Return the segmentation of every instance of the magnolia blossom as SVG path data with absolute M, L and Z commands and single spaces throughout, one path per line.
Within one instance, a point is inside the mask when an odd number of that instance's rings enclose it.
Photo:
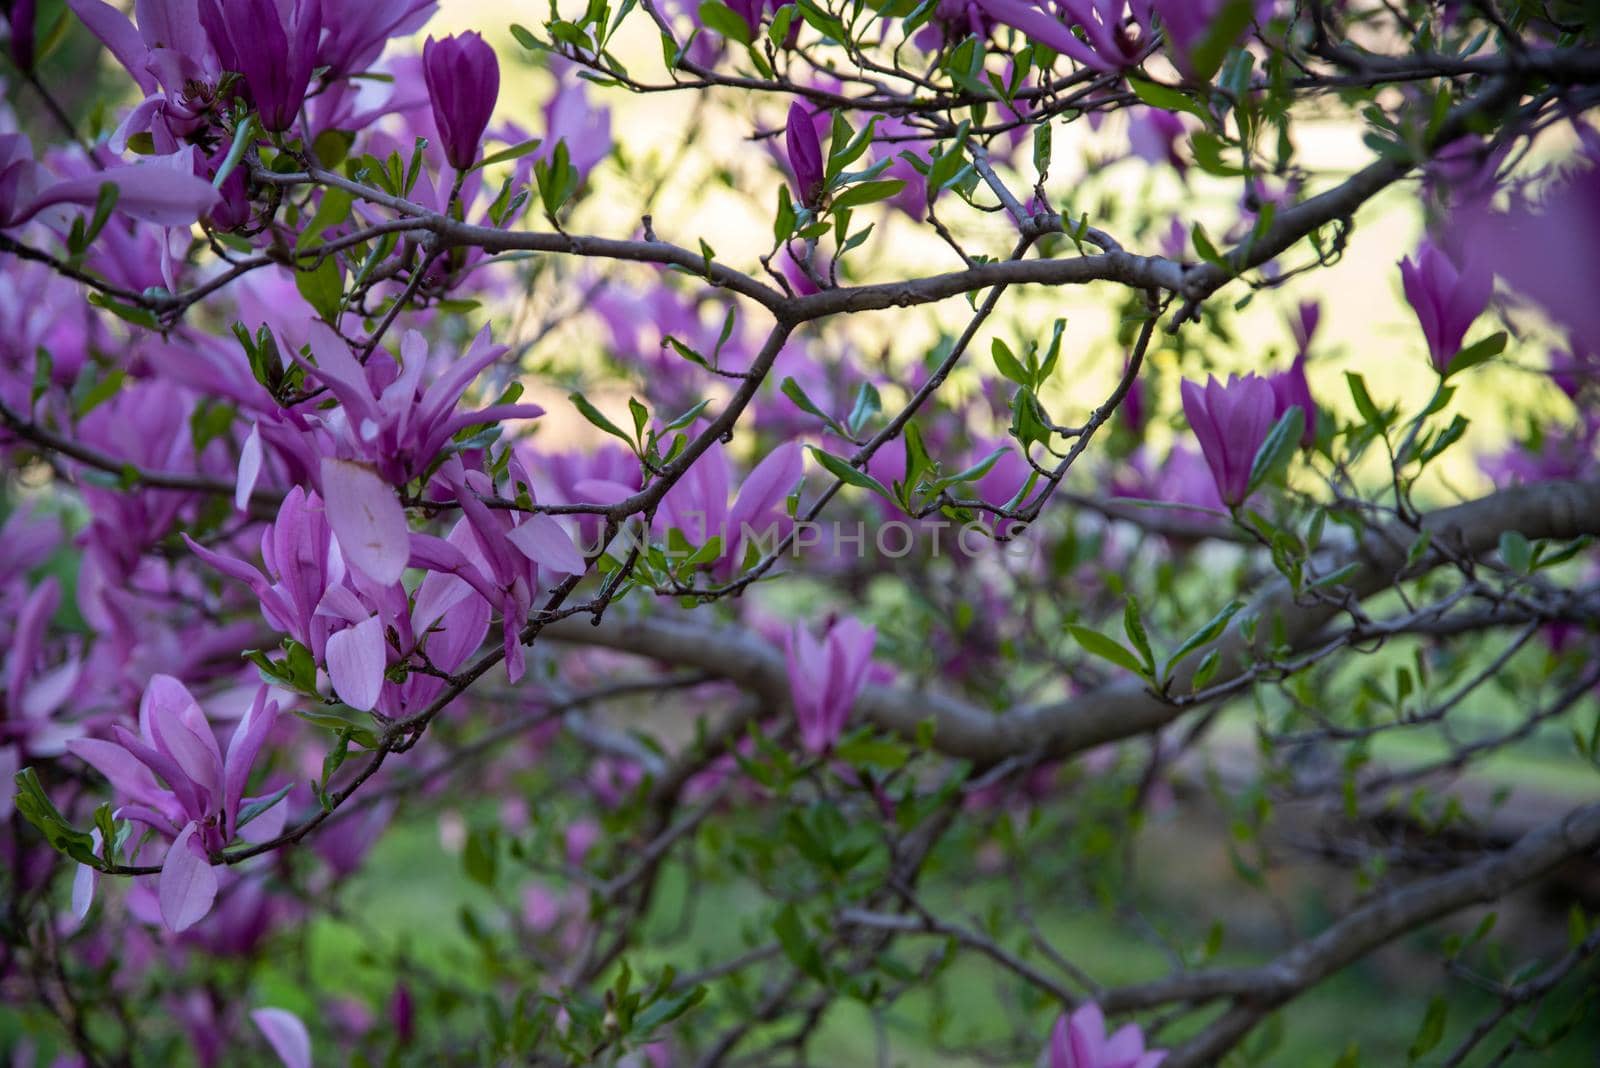
M 786 127 L 785 140 L 790 168 L 794 178 L 795 195 L 801 204 L 815 206 L 824 189 L 825 177 L 824 162 L 821 145 L 813 121 L 812 112 L 797 100 L 789 110 Z
M 1442 250 L 1426 239 L 1419 248 L 1415 262 L 1408 257 L 1400 263 L 1404 291 L 1419 320 L 1434 367 L 1442 375 L 1447 373 L 1452 362 L 1460 352 L 1467 331 L 1487 307 L 1493 288 L 1493 276 L 1486 266 L 1473 259 L 1459 269 Z
M 139 821 L 158 834 L 172 837 L 159 878 L 160 917 L 173 932 L 185 930 L 209 914 L 217 893 L 218 879 L 210 857 L 234 839 L 240 828 L 240 814 L 250 770 L 278 715 L 278 704 L 269 700 L 266 686 L 260 688 L 249 711 L 240 719 L 224 755 L 208 720 L 186 687 L 170 675 L 153 676 L 140 704 L 138 735 L 118 724 L 112 728 L 115 741 L 87 738 L 71 741 L 67 749 L 104 774 L 123 801 L 115 816 Z M 281 807 L 278 811 L 268 837 L 282 824 Z
M 462 172 L 472 166 L 497 101 L 500 79 L 497 57 L 492 47 L 477 32 L 468 32 L 436 40 L 429 36 L 423 51 L 423 68 L 433 113 L 450 165 Z
M 657 521 L 662 530 L 677 529 L 695 546 L 721 539 L 718 570 L 727 575 L 743 561 L 746 547 L 751 544 L 770 552 L 787 526 L 788 517 L 780 512 L 780 506 L 804 475 L 804 461 L 799 445 L 793 441 L 774 450 L 751 471 L 730 506 L 732 473 L 725 449 L 719 444 L 713 445 L 663 499 Z
M 1274 419 L 1280 418 L 1291 408 L 1298 407 L 1302 412 L 1304 421 L 1300 444 L 1302 448 L 1309 448 L 1315 443 L 1316 437 L 1318 409 L 1312 397 L 1305 369 L 1307 355 L 1303 351 L 1297 355 L 1289 370 L 1270 376 L 1268 380 L 1275 398 Z
M 1156 1068 L 1168 1057 L 1165 1050 L 1146 1050 L 1143 1033 L 1136 1024 L 1128 1023 L 1107 1038 L 1104 1016 L 1098 1005 L 1090 1002 L 1068 1015 L 1059 1017 L 1052 1031 L 1048 1048 L 1048 1068 Z
M 1209 376 L 1205 386 L 1186 380 L 1181 387 L 1183 408 L 1213 475 L 1219 496 L 1230 507 L 1241 505 L 1247 494 L 1254 459 L 1277 419 L 1278 402 L 1272 386 L 1267 380 L 1252 374 L 1244 377 L 1230 376 L 1226 385 Z
M 876 638 L 876 629 L 851 618 L 834 621 L 820 641 L 804 625 L 797 625 L 789 637 L 786 653 L 791 697 L 803 747 L 812 754 L 823 754 L 837 741 L 866 682 Z
M 0 134 L 0 231 L 21 226 L 53 207 L 65 205 L 92 207 L 98 202 L 103 186 L 110 185 L 117 189 L 116 209 L 131 218 L 163 226 L 188 226 L 220 200 L 216 189 L 193 174 L 193 149 L 124 166 L 116 166 L 79 178 L 58 180 L 34 160 L 31 143 L 24 134 Z
M 240 73 L 246 85 L 264 130 L 281 133 L 294 124 L 316 66 L 322 27 L 322 0 L 291 0 L 282 4 L 274 0 L 199 0 L 199 19 L 223 69 Z

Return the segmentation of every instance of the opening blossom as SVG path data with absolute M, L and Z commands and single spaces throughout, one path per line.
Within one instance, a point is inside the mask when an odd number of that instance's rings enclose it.
M 437 40 L 429 36 L 423 51 L 424 74 L 433 113 L 447 160 L 458 172 L 470 168 L 474 162 L 497 100 L 500 78 L 497 58 L 493 49 L 478 33 L 471 31 Z
M 1183 382 L 1181 389 L 1184 412 L 1196 435 L 1223 502 L 1232 508 L 1242 504 L 1247 495 L 1251 470 L 1255 457 L 1278 417 L 1278 401 L 1272 385 L 1267 380 L 1252 374 L 1241 378 L 1233 374 L 1224 385 L 1210 375 L 1204 386 L 1191 381 Z
M 1135 1024 L 1127 1024 L 1108 1037 L 1103 1013 L 1096 1003 L 1087 1003 L 1069 1015 L 1063 1014 L 1053 1028 L 1048 1049 L 1048 1068 L 1156 1068 L 1166 1060 L 1166 1050 L 1146 1050 L 1142 1030 Z
M 173 933 L 185 930 L 209 914 L 218 892 L 218 877 L 209 858 L 237 835 L 244 791 L 252 766 L 278 715 L 278 704 L 267 700 L 268 688 L 261 686 L 249 711 L 239 721 L 224 755 L 206 716 L 185 686 L 170 675 L 154 675 L 140 702 L 138 735 L 120 725 L 113 726 L 115 741 L 88 738 L 71 741 L 67 749 L 105 775 L 124 802 L 114 815 L 142 823 L 160 835 L 172 837 L 159 877 L 158 894 L 162 920 Z M 281 827 L 283 810 L 274 804 L 278 816 L 268 824 L 270 837 Z
M 835 621 L 820 640 L 802 625 L 798 625 L 789 637 L 787 645 L 787 666 L 793 704 L 803 747 L 812 754 L 824 753 L 838 740 L 866 680 L 876 638 L 876 629 L 851 618 Z
M 1399 263 L 1405 296 L 1417 315 L 1435 368 L 1441 375 L 1446 374 L 1451 363 L 1460 352 L 1467 331 L 1487 307 L 1493 288 L 1493 275 L 1488 269 L 1471 260 L 1460 268 L 1437 246 L 1425 238 L 1414 261 L 1408 257 Z

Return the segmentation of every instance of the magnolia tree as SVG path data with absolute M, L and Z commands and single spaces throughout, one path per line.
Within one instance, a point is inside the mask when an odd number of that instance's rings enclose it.
M 6 0 L 11 110 L 0 119 L 0 576 L 3 956 L 0 1040 L 15 1064 L 474 1063 L 681 1065 L 934 1062 L 1116 1068 L 1215 1064 L 1592 1063 L 1599 779 L 1600 289 L 1600 13 L 1580 0 L 702 0 L 597 0 L 444 36 L 426 0 L 137 0 Z M 1399 221 L 1424 235 L 1380 260 L 1397 315 L 1322 317 L 1326 286 Z M 1399 968 L 1399 1006 L 1345 1010 L 1308 1053 L 1297 998 Z M 1335 160 L 1304 147 L 1329 128 L 1356 134 Z

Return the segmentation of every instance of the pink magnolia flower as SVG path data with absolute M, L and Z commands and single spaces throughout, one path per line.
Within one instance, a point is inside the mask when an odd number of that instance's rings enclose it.
M 210 857 L 234 839 L 239 830 L 239 816 L 251 768 L 276 719 L 279 705 L 268 701 L 267 687 L 261 686 L 249 711 L 241 718 L 224 755 L 202 710 L 184 685 L 172 676 L 158 675 L 151 679 L 140 705 L 138 735 L 119 725 L 112 728 L 116 741 L 88 738 L 68 742 L 68 750 L 104 774 L 123 802 L 115 815 L 142 823 L 160 835 L 172 837 L 159 878 L 158 891 L 162 921 L 174 932 L 184 931 L 211 912 L 219 882 Z M 281 808 L 275 822 L 281 827 Z
M 130 111 L 109 140 L 113 151 L 123 151 L 131 134 L 150 132 L 158 152 L 173 152 L 186 138 L 212 124 L 218 103 L 216 89 L 222 70 L 199 16 L 196 0 L 143 0 L 134 7 L 137 23 L 103 0 L 68 0 L 68 6 L 126 70 L 146 97 Z
M 1183 408 L 1214 478 L 1219 496 L 1229 507 L 1242 504 L 1247 494 L 1250 474 L 1254 459 L 1276 420 L 1277 402 L 1272 386 L 1267 380 L 1252 374 L 1244 377 L 1230 376 L 1225 385 L 1210 375 L 1204 387 L 1191 381 L 1184 381 L 1181 388 Z
M 1492 266 L 1511 289 L 1539 306 L 1557 326 L 1566 331 L 1574 345 L 1586 351 L 1600 351 L 1600 300 L 1595 299 L 1594 279 L 1600 276 L 1600 138 L 1589 131 L 1585 147 L 1568 166 L 1566 174 L 1550 185 L 1536 201 L 1517 199 L 1506 213 L 1464 212 L 1464 239 L 1476 247 L 1493 248 Z M 1477 299 L 1478 289 L 1487 290 L 1487 283 L 1474 278 L 1470 294 L 1459 295 L 1453 304 Z M 1468 285 L 1463 271 L 1463 289 Z
M 198 16 L 223 69 L 241 74 L 264 130 L 281 133 L 294 124 L 309 87 L 322 31 L 322 0 L 232 0 L 199 0 Z
M 410 537 L 411 564 L 431 572 L 418 589 L 416 615 L 425 619 L 416 628 L 423 632 L 439 615 L 475 590 L 490 606 L 500 609 L 505 658 L 509 679 L 518 681 L 526 663 L 519 634 L 540 588 L 540 571 L 561 576 L 584 574 L 588 563 L 561 522 L 551 516 L 489 506 L 484 499 L 498 496 L 513 500 L 521 489 L 534 501 L 532 481 L 517 459 L 509 461 L 506 482 L 498 488 L 484 472 L 468 470 L 454 457 L 441 472 L 462 511 L 462 518 L 445 539 L 416 533 Z
M 1129 0 L 1060 0 L 1056 5 L 1046 5 L 1035 0 L 976 0 L 991 18 L 1015 29 L 1092 70 L 1102 73 L 1116 73 L 1137 64 L 1144 38 L 1129 34 Z M 1135 11 L 1148 7 L 1148 0 L 1134 0 Z M 1074 25 L 1083 31 L 1084 40 L 1072 32 Z M 1057 9 L 1065 18 L 1057 18 Z
M 499 66 L 494 50 L 478 33 L 471 31 L 437 40 L 429 36 L 423 51 L 424 74 L 435 119 L 449 163 L 459 172 L 472 166 L 497 101 L 500 81 Z
M 1069 1015 L 1063 1014 L 1053 1028 L 1048 1049 L 1048 1068 L 1156 1068 L 1167 1058 L 1167 1050 L 1146 1051 L 1142 1030 L 1135 1024 L 1127 1024 L 1107 1038 L 1104 1015 L 1098 1006 L 1091 1001 Z
M 794 179 L 794 189 L 797 201 L 802 205 L 815 206 L 824 188 L 825 178 L 824 161 L 820 140 L 813 122 L 813 111 L 797 100 L 792 104 L 787 117 L 785 140 L 789 167 Z
M 381 591 L 349 574 L 340 541 L 335 537 L 331 511 L 317 494 L 295 487 L 285 497 L 274 523 L 262 532 L 261 546 L 265 575 L 250 565 L 207 548 L 184 536 L 191 550 L 214 569 L 247 585 L 255 595 L 266 623 L 308 648 L 315 662 L 326 665 L 333 690 L 347 705 L 362 710 L 372 710 L 380 696 L 388 654 L 383 613 L 374 607 L 381 599 Z M 341 497 L 348 502 L 352 490 Z
M 837 741 L 866 682 L 876 636 L 876 629 L 851 618 L 844 618 L 831 624 L 822 640 L 817 639 L 804 625 L 797 625 L 789 637 L 786 653 L 791 696 L 803 747 L 812 754 L 823 754 Z
M 365 366 L 358 362 L 346 343 L 321 322 L 311 326 L 308 337 L 314 365 L 292 350 L 291 355 L 322 382 L 339 402 L 339 407 L 321 414 L 322 422 L 337 438 L 339 455 L 370 464 L 389 485 L 399 486 L 424 475 L 453 436 L 465 428 L 543 415 L 543 409 L 533 404 L 500 405 L 471 412 L 457 412 L 457 404 L 474 379 L 508 350 L 493 344 L 487 325 L 475 338 L 465 354 L 431 353 L 424 337 L 415 330 L 404 333 L 398 362 L 386 352 L 375 353 Z M 429 384 L 423 380 L 431 365 L 439 372 Z
M 116 210 L 132 218 L 161 226 L 188 226 L 220 199 L 210 184 L 192 174 L 192 150 L 122 166 L 116 166 L 82 177 L 57 180 L 34 160 L 30 140 L 22 134 L 0 134 L 0 230 L 15 228 L 29 222 L 49 208 L 60 206 L 93 207 L 99 199 L 102 186 L 109 184 L 117 188 Z
M 1417 315 L 1435 368 L 1442 375 L 1446 374 L 1451 363 L 1460 352 L 1467 331 L 1487 307 L 1493 288 L 1493 274 L 1473 257 L 1461 269 L 1437 246 L 1425 239 L 1418 251 L 1416 261 L 1406 257 L 1400 264 L 1404 293 Z
M 1290 408 L 1297 407 L 1301 409 L 1304 419 L 1304 427 L 1300 441 L 1301 448 L 1309 448 L 1315 443 L 1316 437 L 1318 409 L 1312 396 L 1305 370 L 1306 355 L 1303 351 L 1295 357 L 1290 369 L 1270 376 L 1268 380 L 1273 392 L 1275 401 L 1274 420 L 1283 416 Z
M 723 546 L 717 562 L 717 572 L 726 575 L 741 566 L 747 547 L 753 544 L 764 552 L 775 547 L 789 520 L 779 507 L 804 476 L 804 463 L 799 444 L 790 442 L 776 448 L 752 470 L 729 507 L 732 474 L 726 451 L 720 443 L 713 444 L 664 497 L 657 517 L 658 527 L 678 530 L 696 547 L 719 537 Z
M 388 39 L 410 35 L 421 29 L 437 10 L 435 0 L 321 0 L 321 13 L 323 34 L 317 53 L 317 65 L 327 66 L 335 76 L 344 76 L 364 71 L 379 58 Z

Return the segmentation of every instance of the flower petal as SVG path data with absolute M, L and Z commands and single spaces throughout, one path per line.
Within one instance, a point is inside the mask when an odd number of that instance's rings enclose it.
M 334 690 L 345 703 L 358 710 L 369 711 L 375 707 L 383 684 L 386 664 L 386 653 L 381 619 L 374 614 L 364 622 L 336 633 L 328 639 L 326 650 L 327 667 Z
M 217 876 L 195 838 L 199 825 L 190 821 L 169 848 L 159 878 L 158 895 L 162 919 L 169 930 L 175 933 L 184 931 L 205 917 L 211 911 L 217 892 Z
M 346 560 L 373 581 L 386 586 L 400 581 L 410 554 L 409 530 L 405 514 L 393 488 L 386 484 L 371 468 L 355 462 L 325 458 L 321 464 L 322 491 L 327 517 Z
M 571 575 L 581 575 L 588 569 L 585 560 L 574 545 L 570 536 L 557 520 L 549 515 L 531 515 L 507 534 L 507 539 L 529 559 L 549 569 Z
M 285 1068 L 312 1068 L 310 1035 L 304 1024 L 294 1013 L 278 1008 L 264 1008 L 251 1011 L 251 1018 L 266 1038 Z

